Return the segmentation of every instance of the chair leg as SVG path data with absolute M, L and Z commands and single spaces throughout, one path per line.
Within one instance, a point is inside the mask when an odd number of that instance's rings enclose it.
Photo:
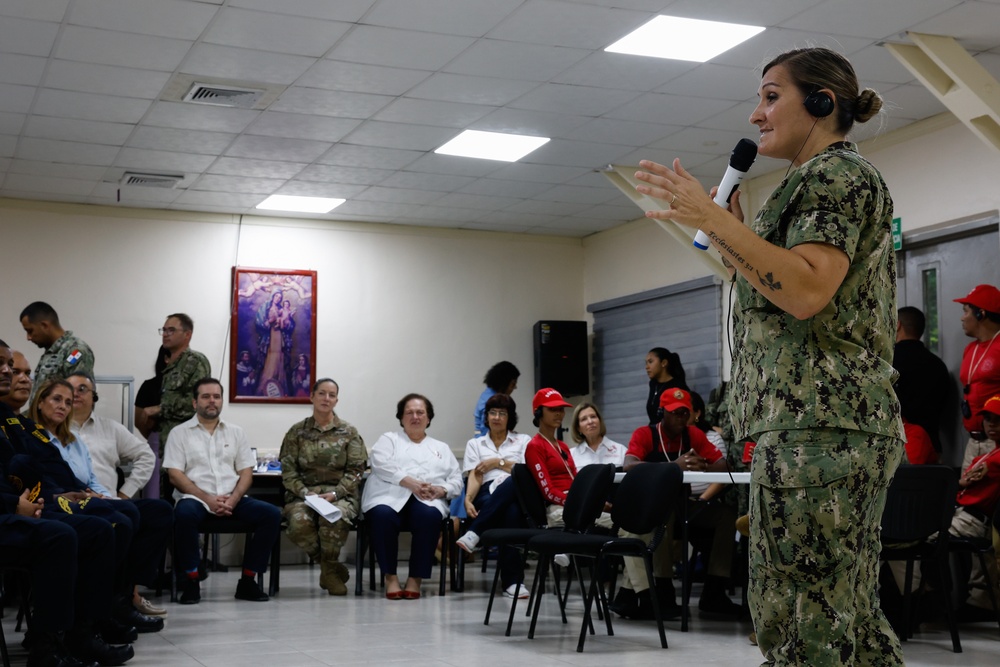
M 962 650 L 957 624 L 957 619 L 952 599 L 952 589 L 953 587 L 948 557 L 943 557 L 938 559 L 939 576 L 941 580 L 944 598 L 946 620 L 948 624 L 953 646 L 953 652 L 961 654 Z
M 515 615 L 518 598 L 515 596 L 512 601 L 505 636 L 510 636 Z M 495 574 L 493 584 L 493 589 L 491 592 L 491 601 L 500 579 L 500 567 L 498 562 L 495 568 Z M 525 544 L 522 555 L 521 568 L 522 580 L 528 557 L 528 551 Z M 533 588 L 528 600 L 527 606 L 530 611 L 534 598 L 537 593 L 537 588 Z
M 365 546 L 365 531 L 363 522 L 358 521 L 356 531 L 355 566 L 355 595 L 360 596 L 363 592 L 363 582 Z
M 540 554 L 539 556 L 538 569 L 535 577 L 533 594 L 535 595 L 534 604 L 531 610 L 531 622 L 529 627 L 528 638 L 533 639 L 540 607 L 546 575 L 551 561 L 548 555 Z
M 663 622 L 662 611 L 660 607 L 659 598 L 655 589 L 655 582 L 652 563 L 652 554 L 647 551 L 643 556 L 643 560 L 646 572 L 647 581 L 653 584 L 650 588 L 650 596 L 660 638 L 662 648 L 666 649 L 668 646 Z M 685 570 L 685 578 L 689 575 Z
M 597 594 L 598 582 L 597 570 L 593 561 L 590 565 L 591 582 L 589 591 L 584 591 L 584 617 L 581 628 L 577 649 L 578 653 L 582 654 L 589 626 L 590 634 L 594 634 L 591 612 L 592 603 Z

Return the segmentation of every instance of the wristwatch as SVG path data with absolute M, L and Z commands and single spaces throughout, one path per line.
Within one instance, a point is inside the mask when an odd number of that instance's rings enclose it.
M 506 465 L 506 460 L 502 458 L 501 458 L 499 463 L 499 467 L 500 469 L 504 469 Z

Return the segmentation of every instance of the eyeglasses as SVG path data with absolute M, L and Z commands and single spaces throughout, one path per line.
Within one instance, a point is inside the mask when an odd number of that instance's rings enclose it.
M 94 391 L 89 386 L 80 385 L 75 388 L 75 394 L 80 395 L 85 395 Z
M 508 412 L 505 410 L 494 409 L 487 412 L 489 417 L 497 418 L 508 417 Z
M 158 329 L 158 332 L 161 336 L 167 334 L 172 335 L 178 332 L 183 331 L 183 329 L 174 327 L 165 327 Z

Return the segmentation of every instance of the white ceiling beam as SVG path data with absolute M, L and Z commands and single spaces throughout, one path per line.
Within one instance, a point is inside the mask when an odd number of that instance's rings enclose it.
M 981 65 L 952 37 L 910 32 L 906 33 L 915 44 L 884 43 L 885 48 L 982 141 L 995 150 L 1000 151 L 1000 83 Z
M 634 187 L 640 183 L 635 177 L 635 173 L 638 167 L 611 164 L 603 173 L 616 187 L 644 211 L 669 208 L 669 204 L 664 200 L 639 193 Z M 710 270 L 724 280 L 729 280 L 729 273 L 722 263 L 721 257 L 714 248 L 704 251 L 695 248 L 692 243 L 695 233 L 689 229 L 670 220 L 656 220 L 660 227 L 669 233 L 680 246 L 693 253 Z

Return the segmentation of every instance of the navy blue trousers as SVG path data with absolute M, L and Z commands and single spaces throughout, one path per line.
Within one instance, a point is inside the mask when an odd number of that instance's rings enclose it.
M 408 572 L 409 576 L 422 579 L 430 577 L 432 573 L 434 553 L 439 537 L 443 517 L 437 508 L 425 504 L 412 495 L 405 505 L 398 513 L 387 505 L 377 505 L 365 513 L 369 528 L 370 539 L 381 571 L 384 575 L 396 575 L 398 559 L 398 537 L 401 530 L 408 530 L 412 535 Z
M 486 486 L 482 487 L 473 502 L 478 512 L 477 516 L 466 528 L 480 535 L 491 528 L 519 528 L 527 526 L 516 497 L 515 486 L 512 478 L 508 477 L 491 494 Z M 523 572 L 518 550 L 508 546 L 502 546 L 497 561 L 501 572 L 501 582 L 505 588 L 517 583 L 523 583 Z
M 271 551 L 280 531 L 281 511 L 277 506 L 244 495 L 233 510 L 232 518 L 250 523 L 253 527 L 253 533 L 244 555 L 242 568 L 256 573 L 262 573 L 266 571 Z M 179 500 L 174 509 L 174 526 L 175 554 L 178 574 L 197 570 L 201 556 L 199 546 L 199 524 L 211 515 L 205 506 L 199 501 L 189 498 Z

